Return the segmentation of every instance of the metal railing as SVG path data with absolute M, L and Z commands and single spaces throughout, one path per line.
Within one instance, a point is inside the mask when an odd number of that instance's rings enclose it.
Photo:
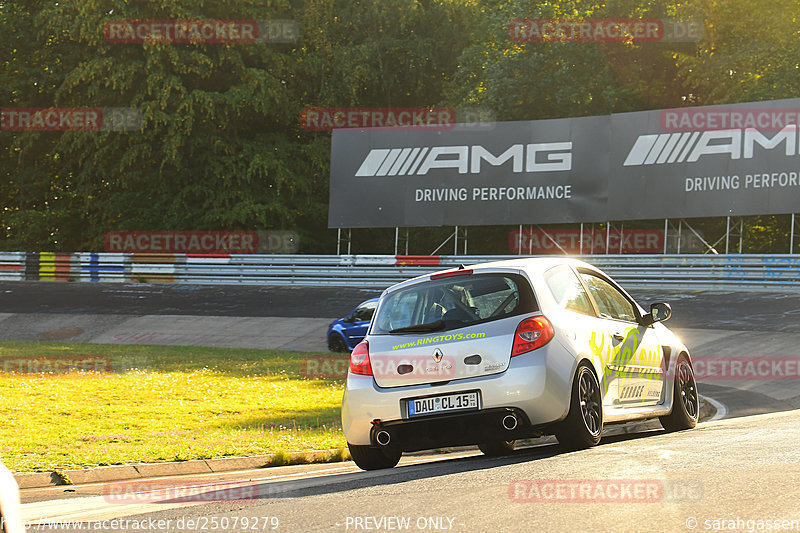
M 235 284 L 299 286 L 335 286 L 383 288 L 412 277 L 452 267 L 506 259 L 519 260 L 520 256 L 405 256 L 383 255 L 221 255 L 110 253 L 70 253 L 0 252 L 0 280 L 40 280 L 86 282 L 169 283 L 222 285 Z M 602 269 L 628 288 L 696 289 L 701 290 L 755 290 L 800 292 L 800 255 L 593 255 L 582 258 Z

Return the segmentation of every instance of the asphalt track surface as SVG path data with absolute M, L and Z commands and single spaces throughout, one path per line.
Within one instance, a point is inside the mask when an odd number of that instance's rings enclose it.
M 800 419 L 794 382 L 728 383 L 700 382 L 700 392 L 725 405 L 727 419 L 704 423 L 695 430 L 668 435 L 654 423 L 610 427 L 600 447 L 569 453 L 546 439 L 504 458 L 490 459 L 470 450 L 439 456 L 408 456 L 392 471 L 362 472 L 351 463 L 299 466 L 233 473 L 153 480 L 155 489 L 197 487 L 214 493 L 216 499 L 197 498 L 193 501 L 134 496 L 132 501 L 112 501 L 107 484 L 22 491 L 26 519 L 81 520 L 81 527 L 60 527 L 61 531 L 83 531 L 96 520 L 120 518 L 144 522 L 102 523 L 100 531 L 609 531 L 687 531 L 720 529 L 713 520 L 742 520 L 726 530 L 755 530 L 746 520 L 800 519 L 796 502 L 800 492 L 800 456 L 796 449 L 796 433 Z M 34 282 L 0 283 L 1 312 L 16 314 L 158 315 L 325 318 L 339 317 L 380 291 L 338 288 L 228 287 L 127 284 L 70 284 Z M 712 355 L 718 350 L 736 355 L 798 355 L 800 343 L 800 296 L 771 293 L 731 293 L 648 290 L 631 292 L 644 306 L 653 301 L 670 301 L 674 312 L 668 326 L 680 331 L 693 353 Z M 595 501 L 526 501 L 534 492 L 515 488 L 532 480 L 544 483 L 583 480 L 604 484 L 611 477 L 661 486 L 654 501 L 601 502 Z
M 794 411 L 703 423 L 693 430 L 669 434 L 660 429 L 606 437 L 597 447 L 572 453 L 552 443 L 521 449 L 506 457 L 488 458 L 472 451 L 432 457 L 406 457 L 392 470 L 361 472 L 351 463 L 286 467 L 242 472 L 146 481 L 135 484 L 140 492 L 121 492 L 118 486 L 97 484 L 70 488 L 71 494 L 57 495 L 65 489 L 56 486 L 25 498 L 23 516 L 40 524 L 53 520 L 82 522 L 82 527 L 62 527 L 62 532 L 91 529 L 106 531 L 235 531 L 338 532 L 373 531 L 532 532 L 753 531 L 800 530 L 800 456 L 795 448 L 800 412 Z M 122 493 L 128 496 L 117 499 L 109 495 Z
M 217 286 L 102 283 L 10 282 L 0 282 L 0 313 L 48 313 L 162 315 L 203 315 L 245 317 L 266 317 L 270 316 L 320 318 L 334 318 L 343 316 L 364 300 L 381 294 L 379 290 L 335 287 L 310 288 L 304 287 Z M 672 303 L 673 315 L 669 322 L 670 328 L 685 328 L 800 333 L 800 294 L 748 292 L 674 291 L 650 289 L 629 291 L 644 306 L 653 301 L 666 301 Z
M 6 282 L 0 282 L 0 313 L 48 313 L 162 315 L 198 315 L 244 317 L 287 317 L 330 318 L 342 316 L 366 299 L 379 295 L 381 291 L 334 287 L 308 288 L 245 286 L 212 286 L 164 284 Z

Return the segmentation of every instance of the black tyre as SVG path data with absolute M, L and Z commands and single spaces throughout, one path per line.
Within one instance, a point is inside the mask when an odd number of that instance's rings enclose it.
M 491 457 L 503 456 L 512 453 L 516 445 L 516 440 L 506 441 L 499 440 L 501 441 L 495 441 L 477 444 L 480 450 L 484 455 Z
M 392 468 L 398 463 L 402 454 L 400 451 L 388 450 L 370 446 L 353 445 L 348 443 L 348 447 L 352 458 L 358 467 L 364 470 L 374 470 Z
M 329 351 L 334 352 L 349 352 L 350 350 L 347 345 L 343 338 L 337 333 L 333 333 L 329 336 L 328 343 L 328 347 Z
M 676 367 L 674 383 L 673 406 L 670 414 L 659 418 L 662 425 L 668 432 L 694 428 L 698 422 L 699 412 L 699 398 L 693 370 L 689 361 L 685 355 L 680 355 Z
M 578 368 L 573 382 L 569 413 L 565 419 L 556 426 L 555 433 L 560 444 L 569 449 L 582 449 L 597 445 L 601 438 L 603 426 L 602 396 L 597 378 L 589 365 L 585 363 L 581 363 Z

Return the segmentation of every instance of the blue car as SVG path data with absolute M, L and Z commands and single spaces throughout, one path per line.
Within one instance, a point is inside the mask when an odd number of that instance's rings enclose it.
M 346 316 L 333 322 L 329 327 L 327 335 L 329 350 L 335 352 L 350 352 L 356 345 L 362 341 L 365 336 L 371 320 L 380 299 L 376 297 L 363 302 L 359 306 Z

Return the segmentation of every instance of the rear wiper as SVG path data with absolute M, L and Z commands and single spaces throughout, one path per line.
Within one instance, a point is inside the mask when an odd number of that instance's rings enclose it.
M 389 331 L 390 334 L 398 333 L 411 332 L 430 332 L 437 331 L 443 329 L 445 325 L 444 321 L 440 319 L 430 323 L 413 325 L 394 329 Z

